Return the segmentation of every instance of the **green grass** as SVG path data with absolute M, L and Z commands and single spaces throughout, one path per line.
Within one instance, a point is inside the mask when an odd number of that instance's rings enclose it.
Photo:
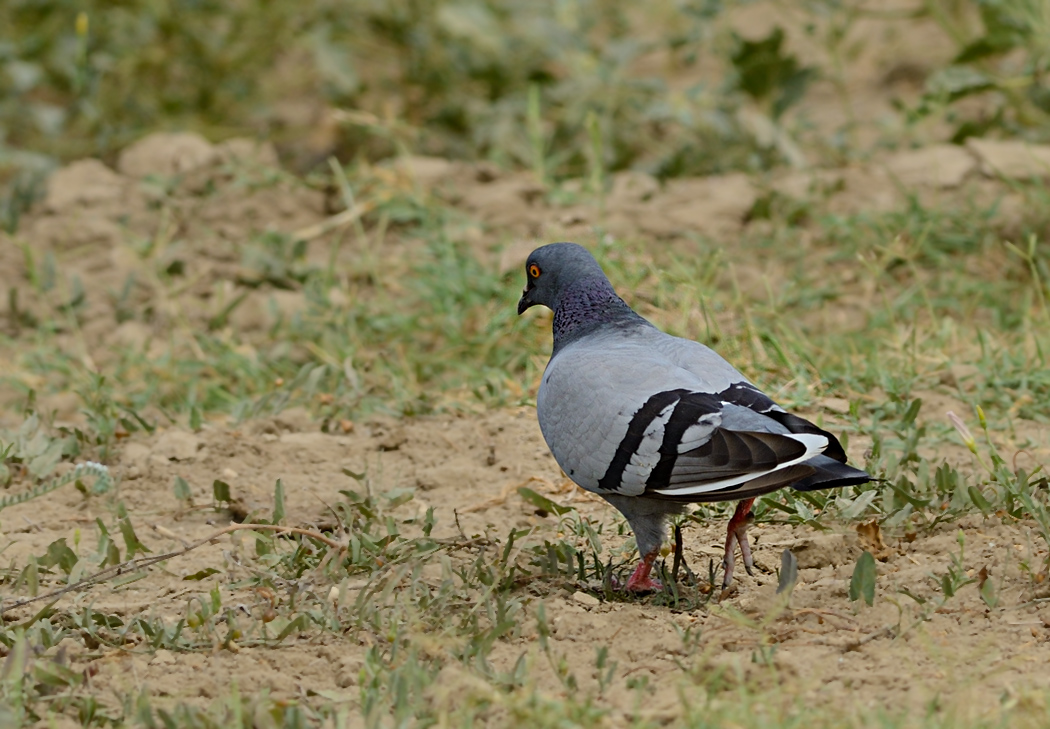
M 577 5 L 479 2 L 365 2 L 337 8 L 326 3 L 174 3 L 127 8 L 98 2 L 49 6 L 18 0 L 6 4 L 0 16 L 4 101 L 0 109 L 1 140 L 12 149 L 31 149 L 43 157 L 9 162 L 31 171 L 51 159 L 93 154 L 108 157 L 146 130 L 162 126 L 198 128 L 212 136 L 265 132 L 292 144 L 306 125 L 280 106 L 290 96 L 313 108 L 331 107 L 363 111 L 337 130 L 331 143 L 345 155 L 387 156 L 406 145 L 434 154 L 530 166 L 538 149 L 552 174 L 580 173 L 590 165 L 618 169 L 637 162 L 669 175 L 760 165 L 776 158 L 776 152 L 757 149 L 733 114 L 750 94 L 762 99 L 788 83 L 760 64 L 719 86 L 696 85 L 670 99 L 661 73 L 635 73 L 641 57 L 670 48 L 670 64 L 688 71 L 704 52 L 734 48 L 742 43 L 717 22 L 731 3 L 705 2 L 683 7 L 664 1 L 644 15 L 614 0 L 593 0 Z M 519 132 L 537 112 L 544 118 L 529 139 Z M 777 97 L 781 105 L 796 102 L 803 85 Z M 599 139 L 597 159 L 587 160 L 588 138 Z M 715 158 L 702 153 L 708 144 L 721 144 L 725 153 Z M 769 57 L 788 60 L 789 55 L 775 48 Z M 743 47 L 741 65 L 756 55 Z M 635 32 L 641 20 L 648 26 L 644 35 Z M 385 103 L 399 98 L 396 111 Z
M 1044 421 L 1046 333 L 1038 239 L 1025 259 L 1008 251 L 994 217 L 975 207 L 963 219 L 913 204 L 899 211 L 783 226 L 773 237 L 746 235 L 734 252 L 691 257 L 668 251 L 652 257 L 642 240 L 607 241 L 596 249 L 611 278 L 639 309 L 673 332 L 710 342 L 761 384 L 788 383 L 775 394 L 789 407 L 812 408 L 827 394 L 849 398 L 845 436 L 871 438 L 867 467 L 884 482 L 827 494 L 776 494 L 759 502 L 758 519 L 823 527 L 875 518 L 893 532 L 929 531 L 971 513 L 1033 520 L 1042 539 L 1050 544 L 1050 514 L 1037 477 L 1016 470 L 997 443 L 1020 417 Z M 4 627 L 0 640 L 12 654 L 79 636 L 96 652 L 123 646 L 146 653 L 162 648 L 180 653 L 239 645 L 274 648 L 303 636 L 373 636 L 356 689 L 337 701 L 323 696 L 290 704 L 233 692 L 204 709 L 143 694 L 115 701 L 94 695 L 88 682 L 49 658 L 31 657 L 26 672 L 5 675 L 2 691 L 19 721 L 61 712 L 88 724 L 236 725 L 264 715 L 273 725 L 306 726 L 359 712 L 370 726 L 399 721 L 601 726 L 610 716 L 601 684 L 574 674 L 556 648 L 544 642 L 543 594 L 565 583 L 614 601 L 625 599 L 602 585 L 610 568 L 622 579 L 631 559 L 631 545 L 610 549 L 601 531 L 570 514 L 562 518 L 563 539 L 513 531 L 488 539 L 441 542 L 428 537 L 432 523 L 396 511 L 412 494 L 376 494 L 367 481 L 347 489 L 333 508 L 349 541 L 342 553 L 306 536 L 290 540 L 252 532 L 254 578 L 188 598 L 186 617 L 176 625 L 148 616 L 127 619 L 83 608 L 44 607 L 33 619 Z M 73 388 L 82 398 L 88 426 L 71 434 L 31 419 L 5 460 L 8 471 L 24 465 L 41 484 L 57 462 L 84 456 L 108 459 L 120 431 L 134 432 L 169 420 L 192 425 L 195 418 L 248 418 L 302 403 L 331 424 L 378 410 L 403 415 L 496 408 L 530 402 L 550 340 L 545 325 L 513 314 L 520 274 L 501 275 L 455 240 L 460 214 L 432 203 L 394 200 L 390 208 L 414 210 L 397 233 L 418 243 L 403 261 L 364 257 L 351 285 L 359 295 L 333 301 L 328 294 L 336 271 L 306 264 L 308 253 L 268 237 L 248 242 L 247 261 L 275 252 L 309 302 L 302 314 L 278 320 L 264 335 L 275 347 L 254 357 L 242 355 L 243 344 L 260 341 L 223 325 L 195 330 L 196 353 L 151 359 L 140 352 L 122 352 L 100 376 L 56 347 L 62 318 L 6 342 L 22 352 L 9 383 L 44 382 L 39 394 Z M 697 670 L 682 680 L 696 683 L 680 705 L 681 719 L 688 726 L 951 726 L 998 726 L 1032 719 L 1024 704 L 1001 712 L 993 719 L 957 718 L 947 706 L 924 716 L 807 706 L 744 679 Z M 106 507 L 112 512 L 73 546 L 62 540 L 28 563 L 10 566 L 5 582 L 19 595 L 41 594 L 141 553 L 132 515 L 114 495 Z M 918 449 L 959 442 L 949 422 L 936 412 L 921 421 L 923 392 L 942 390 L 946 362 L 973 366 L 981 384 L 958 384 L 953 395 L 987 413 L 987 437 L 972 446 L 982 465 L 975 472 L 922 457 Z M 310 573 L 312 588 L 268 618 L 234 612 L 238 594 L 276 586 Z M 779 256 L 786 277 L 741 289 L 733 272 L 751 255 Z M 536 630 L 539 646 L 507 669 L 490 662 L 495 646 Z M 652 609 L 705 610 L 711 597 L 693 587 L 654 600 Z M 820 325 L 819 313 L 855 296 L 864 306 L 863 323 Z M 919 623 L 968 583 L 959 566 L 937 577 L 941 597 L 918 612 Z M 794 242 L 812 234 L 830 254 L 819 270 L 807 264 Z M 449 671 L 472 677 L 456 701 L 442 704 L 439 687 Z M 705 647 L 683 635 L 682 664 L 702 667 Z M 830 273 L 860 268 L 868 294 Z M 695 518 L 725 518 L 726 504 L 700 508 Z M 979 260 L 1003 262 L 999 276 L 989 279 Z M 554 675 L 563 687 L 555 698 L 544 678 Z M 646 683 L 628 684 L 644 705 Z M 612 670 L 596 653 L 595 675 Z M 53 451 L 55 456 L 36 469 L 33 460 Z M 657 725 L 639 713 L 635 726 Z M 960 413 L 980 433 L 972 412 Z M 177 275 L 160 285 L 181 286 Z
M 988 377 L 976 378 L 977 391 L 965 396 L 993 413 L 1023 403 L 1012 415 L 1038 420 L 1050 381 L 1045 375 L 1041 279 L 1021 257 L 1011 253 L 992 220 L 977 209 L 967 229 L 952 235 L 944 213 L 915 206 L 897 214 L 828 219 L 816 229 L 833 257 L 819 272 L 793 251 L 807 229 L 786 227 L 773 239 L 753 238 L 740 243 L 737 256 L 780 254 L 783 266 L 757 290 L 739 290 L 725 256 L 695 259 L 662 256 L 658 264 L 643 254 L 643 240 L 618 241 L 598 251 L 614 282 L 642 312 L 673 333 L 711 343 L 755 380 L 791 384 L 776 396 L 792 406 L 807 406 L 823 393 L 859 394 L 877 389 L 905 401 L 913 390 L 937 386 L 950 363 L 971 364 Z M 277 317 L 263 337 L 233 332 L 225 322 L 185 330 L 194 347 L 172 346 L 160 357 L 123 349 L 100 378 L 86 369 L 77 353 L 55 349 L 53 331 L 63 329 L 62 319 L 16 336 L 19 370 L 44 377 L 41 392 L 77 391 L 105 439 L 106 422 L 121 419 L 133 430 L 140 428 L 132 414 L 151 408 L 154 422 L 183 421 L 194 411 L 248 417 L 300 402 L 314 407 L 324 394 L 323 416 L 355 418 L 378 409 L 405 415 L 526 403 L 549 345 L 545 327 L 513 315 L 518 272 L 501 275 L 457 240 L 457 213 L 434 207 L 401 233 L 420 242 L 408 260 L 365 259 L 334 283 L 354 293 L 332 301 L 333 271 L 305 264 L 306 247 L 286 264 L 299 269 L 290 285 L 303 292 L 304 309 L 294 315 Z M 841 305 L 858 309 L 856 320 L 829 327 L 819 316 Z M 272 246 L 272 236 L 250 240 L 242 255 L 250 262 Z M 181 290 L 184 279 L 171 275 L 157 285 L 160 292 Z M 980 260 L 1002 266 L 995 278 L 986 277 Z M 166 251 L 155 250 L 141 261 L 146 270 Z M 28 395 L 31 387 L 17 376 L 7 379 Z M 1036 271 L 1043 246 L 1033 238 Z M 922 233 L 938 229 L 944 239 Z
M 121 442 L 169 426 L 236 425 L 300 405 L 329 432 L 379 413 L 405 418 L 532 405 L 551 341 L 546 319 L 513 313 L 523 272 L 497 270 L 497 252 L 519 240 L 520 231 L 485 228 L 449 202 L 396 180 L 377 161 L 418 153 L 494 162 L 500 171 L 530 171 L 553 207 L 585 204 L 600 217 L 585 239 L 625 298 L 662 329 L 712 345 L 784 405 L 830 421 L 846 442 L 864 444 L 862 463 L 879 481 L 833 493 L 777 493 L 758 501 L 758 521 L 835 531 L 874 519 L 890 540 L 959 535 L 920 585 L 892 586 L 871 557 L 857 559 L 850 608 L 860 614 L 865 584 L 903 606 L 887 635 L 902 640 L 970 596 L 1000 616 L 1003 578 L 968 574 L 975 541 L 959 526 L 979 519 L 1026 529 L 1022 594 L 1038 595 L 1049 568 L 1034 552 L 1050 544 L 1050 507 L 1042 465 L 1015 457 L 1036 443 L 1050 393 L 1046 188 L 1039 181 L 999 186 L 1024 201 L 1019 219 L 1006 219 L 999 198 L 959 198 L 942 207 L 911 199 L 891 211 L 831 214 L 822 198 L 798 202 L 770 194 L 751 210 L 755 223 L 734 240 L 654 241 L 602 230 L 610 172 L 638 168 L 661 178 L 740 170 L 769 173 L 791 158 L 792 143 L 805 139 L 805 95 L 817 72 L 850 104 L 842 73 L 848 29 L 867 12 L 862 4 L 815 2 L 804 8 L 827 65 L 808 68 L 782 46 L 776 28 L 763 38 L 739 38 L 728 27 L 729 2 L 658 3 L 645 12 L 611 0 L 545 4 L 400 0 L 384 3 L 51 3 L 12 0 L 0 8 L 0 215 L 6 245 L 22 252 L 0 336 L 2 403 L 21 425 L 0 433 L 0 508 L 75 487 L 99 518 L 2 569 L 3 603 L 40 598 L 0 625 L 0 725 L 71 721 L 86 726 L 534 726 L 949 727 L 1042 726 L 1047 696 L 1021 690 L 982 710 L 932 697 L 922 713 L 855 703 L 833 707 L 794 696 L 776 661 L 775 607 L 755 618 L 718 603 L 713 573 L 682 578 L 665 593 L 645 598 L 647 612 L 670 621 L 719 609 L 756 641 L 749 662 L 719 663 L 718 644 L 700 629 L 680 628 L 674 641 L 676 704 L 662 715 L 650 705 L 656 690 L 645 670 L 624 675 L 606 645 L 557 640 L 547 608 L 573 592 L 617 606 L 639 602 L 611 587 L 629 571 L 635 550 L 621 518 L 598 523 L 533 491 L 517 495 L 552 518 L 545 527 L 494 526 L 485 534 L 436 539 L 433 509 L 415 509 L 416 493 L 386 490 L 376 474 L 347 474 L 325 530 L 284 534 L 283 485 L 274 485 L 274 512 L 252 514 L 218 570 L 185 574 L 179 559 L 200 545 L 161 555 L 146 524 L 96 468 L 70 468 L 89 459 L 117 467 Z M 230 267 L 197 278 L 198 248 L 214 241 L 186 210 L 221 198 L 215 185 L 187 192 L 177 180 L 147 182 L 157 233 L 118 241 L 135 273 L 110 291 L 90 287 L 62 253 L 38 252 L 22 224 L 42 192 L 42 171 L 85 154 L 111 161 L 127 142 L 157 128 L 197 129 L 216 139 L 242 134 L 265 135 L 311 175 L 233 169 L 226 182 L 239 193 L 319 188 L 370 209 L 354 226 L 308 242 L 287 231 L 249 232 L 228 248 Z M 1039 136 L 1045 105 L 1036 20 L 1018 3 L 924 2 L 920 15 L 936 18 L 964 54 L 933 75 L 939 84 L 965 66 L 993 79 L 944 96 L 933 83 L 914 117 L 943 115 L 959 137 L 969 120 L 952 116 L 959 98 L 988 93 L 998 114 L 983 129 Z M 75 645 L 87 659 L 268 651 L 305 645 L 311 650 L 361 649 L 346 689 L 279 699 L 228 683 L 210 703 L 147 689 L 98 691 L 88 672 L 72 670 L 61 646 Z M 192 586 L 177 620 L 146 610 L 132 615 L 50 592 L 97 580 L 118 591 L 162 571 Z M 322 148 L 302 148 L 303 125 L 280 128 L 286 99 L 345 112 Z M 154 333 L 142 346 L 109 346 L 99 367 L 89 357 L 100 321 L 105 332 L 136 322 Z M 853 121 L 835 139 L 806 147 L 827 162 L 863 158 L 871 151 L 849 147 Z M 780 144 L 767 144 L 739 121 L 742 108 L 758 111 L 782 135 Z M 77 428 L 57 421 L 45 403 L 74 392 L 83 415 Z M 687 528 L 729 515 L 725 504 L 700 506 L 679 523 Z M 667 84 L 710 63 L 724 70 L 719 83 Z M 229 518 L 230 487 L 214 474 L 213 518 Z M 266 307 L 261 328 L 241 328 L 237 319 L 248 306 Z M 935 404 L 945 397 L 960 404 L 955 424 Z M 285 309 L 267 297 L 291 293 L 302 306 Z M 189 486 L 175 480 L 175 497 L 188 506 Z M 875 146 L 906 146 L 908 130 Z M 1023 21 L 1011 36 L 995 23 Z

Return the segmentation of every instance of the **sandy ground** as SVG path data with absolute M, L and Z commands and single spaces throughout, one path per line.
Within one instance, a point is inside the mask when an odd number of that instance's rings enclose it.
M 553 630 L 552 642 L 583 681 L 594 681 L 593 644 L 609 641 L 618 670 L 607 700 L 626 716 L 635 711 L 635 692 L 614 689 L 646 675 L 653 692 L 641 713 L 669 717 L 676 711 L 681 676 L 701 684 L 712 679 L 769 681 L 815 701 L 855 701 L 857 688 L 873 706 L 924 705 L 938 697 L 989 705 L 1050 685 L 1047 672 L 1050 613 L 1020 563 L 1038 564 L 1046 555 L 1031 525 L 971 518 L 877 543 L 844 525 L 837 533 L 759 523 L 752 532 L 761 569 L 755 578 L 741 574 L 735 592 L 719 603 L 684 611 L 652 605 L 650 600 L 602 602 L 561 580 L 527 587 L 531 612 L 542 598 Z M 521 499 L 514 488 L 526 484 L 578 509 L 588 519 L 614 526 L 619 519 L 609 507 L 568 485 L 549 455 L 530 409 L 398 421 L 378 416 L 355 424 L 350 433 L 326 434 L 305 410 L 293 409 L 271 418 L 239 424 L 206 423 L 198 434 L 176 428 L 125 438 L 112 462 L 120 492 L 144 539 L 156 552 L 207 536 L 231 517 L 210 507 L 185 511 L 171 493 L 175 476 L 187 479 L 197 504 L 209 504 L 212 479 L 227 480 L 242 512 L 266 513 L 272 508 L 273 482 L 281 477 L 288 493 L 288 523 L 307 526 L 330 523 L 325 510 L 351 484 L 341 469 L 372 474 L 377 491 L 410 486 L 418 496 L 402 509 L 435 508 L 438 537 L 456 536 L 456 513 L 463 532 L 501 538 L 513 527 L 533 527 L 537 539 L 558 533 L 558 523 Z M 64 336 L 85 361 L 103 367 L 113 346 L 177 347 L 180 327 L 200 326 L 210 314 L 216 287 L 237 280 L 237 239 L 252 229 L 298 230 L 325 219 L 323 195 L 289 182 L 256 191 L 237 184 L 232 170 L 261 163 L 256 156 L 232 163 L 207 157 L 202 166 L 190 168 L 176 197 L 191 286 L 163 302 L 150 289 L 147 268 L 129 249 L 140 236 L 155 234 L 166 225 L 139 181 L 89 160 L 75 164 L 55 175 L 47 201 L 25 223 L 18 237 L 54 254 L 66 276 L 78 274 L 88 290 L 114 289 L 136 270 L 144 284 L 135 301 L 156 307 L 151 324 L 135 321 L 113 328 L 112 300 L 92 297 L 80 330 Z M 136 648 L 99 655 L 70 640 L 70 654 L 94 665 L 96 686 L 125 689 L 146 684 L 174 699 L 207 699 L 218 691 L 215 675 L 236 676 L 242 689 L 270 688 L 277 696 L 300 697 L 307 690 L 353 691 L 366 644 L 330 637 L 283 646 L 180 655 Z M 674 243 L 676 230 L 705 229 L 712 237 L 740 231 L 752 192 L 745 177 L 722 180 L 681 180 L 633 200 L 617 186 L 608 225 Z M 560 230 L 569 235 L 593 209 L 550 211 L 527 194 L 528 181 L 515 175 L 492 180 L 472 169 L 438 160 L 414 160 L 389 174 L 414 170 L 420 185 L 455 178 L 450 197 L 490 225 L 550 238 L 551 217 L 571 218 Z M 211 566 L 220 571 L 214 580 L 235 580 L 229 554 L 238 550 L 237 536 L 192 552 L 119 591 L 103 586 L 69 600 L 128 617 L 147 613 L 174 621 L 184 613 L 187 598 L 207 587 L 182 578 Z M 69 488 L 3 512 L 7 559 L 17 564 L 108 513 L 104 505 Z M 813 173 L 883 180 L 894 170 L 908 170 L 920 195 L 950 194 L 942 180 L 950 167 L 953 185 L 988 185 L 980 149 L 928 149 L 896 155 L 868 168 Z M 922 606 L 896 591 L 901 586 L 928 600 L 939 594 L 936 582 L 949 566 L 960 528 L 966 536 L 968 574 L 987 568 L 999 591 L 999 607 L 989 610 L 973 585 L 921 621 Z M 849 576 L 863 546 L 879 554 L 879 591 L 874 608 L 858 608 L 847 596 Z M 686 525 L 685 556 L 700 570 L 719 553 L 723 524 Z M 785 547 L 799 558 L 800 580 L 788 608 L 774 608 L 775 569 Z M 522 653 L 536 656 L 535 630 L 497 644 L 493 663 L 509 669 Z M 25 279 L 22 255 L 10 242 L 1 245 L 5 286 Z M 518 266 L 527 245 L 488 249 L 479 241 L 479 253 L 495 265 Z M 76 422 L 78 400 L 62 393 L 42 399 L 61 421 Z M 264 311 L 249 309 L 241 325 L 249 342 L 254 328 L 265 332 Z M 699 636 L 700 651 L 683 664 L 681 629 Z M 261 290 L 253 294 L 295 307 L 296 293 Z M 873 202 L 848 188 L 837 196 L 845 207 Z M 203 179 L 220 188 L 208 197 L 194 193 Z M 954 405 L 944 394 L 932 393 L 938 412 Z M 853 459 L 862 461 L 863 443 L 852 443 Z M 23 299 L 23 307 L 48 306 L 48 301 Z M 1045 445 L 1046 435 L 1035 428 L 1029 435 Z M 919 165 L 928 154 L 945 165 Z M 816 414 L 833 426 L 835 411 Z M 163 156 L 143 168 L 164 168 Z M 886 628 L 904 627 L 895 640 Z M 778 184 L 794 184 L 795 172 Z M 740 196 L 723 194 L 731 184 Z
M 721 601 L 678 611 L 647 599 L 606 601 L 558 579 L 521 588 L 530 619 L 542 601 L 552 628 L 552 644 L 585 686 L 597 686 L 594 645 L 608 643 L 617 668 L 603 701 L 614 708 L 614 725 L 635 714 L 669 720 L 679 711 L 681 686 L 732 686 L 745 680 L 808 701 L 920 709 L 944 701 L 981 711 L 1050 688 L 1050 601 L 1021 565 L 1044 562 L 1047 553 L 1032 524 L 974 517 L 916 533 L 881 537 L 846 525 L 830 532 L 760 523 L 751 532 L 760 569 L 753 578 L 739 572 L 737 587 Z M 150 317 L 116 324 L 118 302 L 114 296 L 89 296 L 78 327 L 58 334 L 65 350 L 88 367 L 104 368 L 117 348 L 141 348 L 155 358 L 191 346 L 189 333 L 210 321 L 241 288 L 245 275 L 239 249 L 248 234 L 267 229 L 301 233 L 330 218 L 330 200 L 278 171 L 272 149 L 241 140 L 214 146 L 193 135 L 148 138 L 124 152 L 115 170 L 93 160 L 76 161 L 53 176 L 46 200 L 26 217 L 15 241 L 0 234 L 0 291 L 20 287 L 19 310 L 46 320 L 72 290 L 74 277 L 89 292 L 128 292 L 121 306 L 150 310 Z M 434 508 L 439 538 L 475 534 L 502 539 L 512 527 L 531 528 L 537 541 L 559 534 L 558 520 L 520 499 L 514 488 L 526 484 L 605 526 L 609 544 L 621 544 L 615 511 L 567 483 L 548 452 L 530 409 L 399 420 L 377 416 L 330 435 L 305 410 L 293 409 L 274 417 L 240 423 L 206 422 L 199 433 L 172 427 L 123 439 L 112 461 L 119 496 L 132 514 L 141 539 L 157 553 L 202 538 L 229 522 L 230 512 L 211 509 L 211 482 L 218 477 L 229 483 L 241 513 L 272 510 L 273 482 L 281 477 L 287 492 L 288 523 L 310 528 L 331 522 L 326 510 L 351 483 L 342 469 L 370 473 L 375 490 L 410 487 L 417 495 L 403 510 Z M 414 187 L 462 210 L 479 222 L 464 237 L 488 266 L 515 270 L 537 241 L 594 239 L 593 226 L 682 251 L 699 251 L 714 241 L 728 243 L 746 227 L 755 200 L 772 190 L 797 199 L 813 199 L 830 212 L 892 209 L 912 195 L 937 206 L 994 192 L 1007 223 L 1022 216 L 1021 197 L 1001 182 L 1044 174 L 1050 149 L 979 140 L 964 147 L 933 146 L 878 154 L 862 166 L 781 171 L 761 182 L 743 175 L 674 180 L 663 186 L 641 173 L 618 173 L 603 204 L 551 205 L 529 176 L 430 158 L 406 158 L 378 172 L 389 185 Z M 310 690 L 355 695 L 367 642 L 332 634 L 310 641 L 291 638 L 280 647 L 174 654 L 135 646 L 99 654 L 72 640 L 66 645 L 73 667 L 90 668 L 99 693 L 147 686 L 173 700 L 205 701 L 222 693 L 225 678 L 235 677 L 244 692 L 266 688 L 279 698 L 303 698 Z M 244 545 L 236 534 L 194 551 L 122 589 L 103 586 L 63 600 L 128 618 L 147 614 L 173 621 L 184 615 L 188 597 L 244 575 L 237 556 Z M 110 514 L 102 502 L 67 488 L 2 513 L 5 558 L 15 565 Z M 304 294 L 261 286 L 232 315 L 230 325 L 249 346 L 263 346 L 274 316 L 303 308 Z M 989 609 L 971 584 L 939 610 L 902 595 L 899 587 L 931 602 L 958 546 L 959 531 L 965 535 L 967 575 L 988 569 L 1000 599 Z M 724 523 L 713 521 L 685 528 L 685 557 L 699 571 L 720 554 Z M 871 609 L 849 601 L 848 584 L 857 557 L 865 547 L 878 556 L 878 593 Z M 500 641 L 492 654 L 495 667 L 508 671 L 523 654 L 539 662 L 535 622 L 525 619 L 522 633 Z M 62 276 L 50 294 L 31 294 L 22 242 L 40 259 L 51 252 Z M 801 577 L 788 606 L 776 605 L 776 568 L 785 547 L 798 556 Z M 185 268 L 184 285 L 174 292 L 156 281 L 157 256 L 142 257 L 145 240 Z M 46 393 L 40 405 L 60 422 L 77 423 L 80 400 L 69 393 Z M 432 700 L 451 702 L 474 689 L 470 679 L 449 668 Z M 28 347 L 33 338 L 5 295 L 0 303 L 0 327 Z M 172 495 L 177 475 L 189 482 L 199 508 L 187 511 Z M 384 255 L 402 256 L 420 242 L 392 236 Z M 539 666 L 532 674 L 554 695 L 563 690 L 554 676 Z M 966 408 L 941 392 L 931 392 L 937 411 Z M 855 318 L 827 312 L 825 326 L 856 326 Z M 1045 450 L 1048 434 L 1035 425 L 1024 435 Z M 203 584 L 182 579 L 208 567 L 220 571 Z M 343 247 L 338 265 L 352 268 L 360 250 Z M 11 408 L 0 415 L 0 427 L 16 427 L 21 420 Z M 0 369 L 11 372 L 16 352 L 0 350 Z M 648 678 L 648 699 L 639 707 L 635 685 Z M 235 596 L 255 611 L 261 598 L 248 593 Z M 888 108 L 888 92 L 873 96 L 872 106 Z M 161 194 L 154 176 L 178 181 Z M 699 643 L 687 657 L 682 630 Z M 850 456 L 861 463 L 864 445 L 855 441 Z M 817 414 L 834 426 L 835 408 Z M 946 456 L 967 464 L 962 448 Z
M 759 523 L 751 532 L 760 568 L 755 578 L 740 574 L 735 592 L 720 602 L 684 611 L 652 604 L 652 599 L 604 602 L 558 578 L 529 586 L 522 595 L 545 604 L 555 651 L 563 654 L 584 686 L 595 683 L 594 646 L 609 641 L 618 670 L 606 698 L 625 718 L 639 710 L 628 682 L 647 676 L 654 691 L 641 714 L 670 719 L 678 711 L 680 680 L 731 685 L 747 680 L 812 701 L 853 702 L 860 691 L 871 707 L 922 707 L 935 699 L 982 708 L 1050 686 L 1047 671 L 1050 610 L 1019 565 L 1044 560 L 1046 553 L 1030 524 L 1004 525 L 1001 519 L 973 517 L 882 543 L 863 530 L 824 532 Z M 456 537 L 456 516 L 465 533 L 502 536 L 513 527 L 534 527 L 536 539 L 559 532 L 554 516 L 540 516 L 511 489 L 524 483 L 573 507 L 593 522 L 617 523 L 614 511 L 566 484 L 542 442 L 532 413 L 526 409 L 470 417 L 364 422 L 350 435 L 321 434 L 305 413 L 295 411 L 241 428 L 207 428 L 198 434 L 176 429 L 127 443 L 116 460 L 121 498 L 133 515 L 141 538 L 158 553 L 207 536 L 229 521 L 229 514 L 208 508 L 186 512 L 172 496 L 171 483 L 177 474 L 192 484 L 196 502 L 208 505 L 211 478 L 227 479 L 242 509 L 265 513 L 272 510 L 272 480 L 282 477 L 287 491 L 288 523 L 308 527 L 329 522 L 325 510 L 349 484 L 341 469 L 377 473 L 376 490 L 411 486 L 419 495 L 404 508 L 435 507 L 438 537 Z M 353 691 L 368 642 L 328 636 L 308 641 L 291 640 L 278 649 L 249 648 L 178 654 L 135 646 L 100 654 L 71 639 L 65 642 L 74 667 L 92 667 L 96 689 L 128 691 L 148 685 L 162 697 L 206 700 L 222 694 L 225 678 L 235 678 L 243 692 L 267 688 L 277 697 L 300 698 L 308 691 Z M 204 592 L 209 583 L 185 582 L 183 577 L 214 567 L 219 585 L 245 577 L 247 571 L 236 566 L 244 546 L 235 536 L 192 552 L 124 589 L 100 587 L 68 601 L 126 619 L 145 614 L 173 622 L 184 616 L 188 597 Z M 20 564 L 61 536 L 73 542 L 74 531 L 109 513 L 102 505 L 70 489 L 4 512 L 8 559 Z M 896 591 L 902 587 L 929 601 L 938 598 L 937 578 L 947 571 L 960 529 L 966 535 L 968 575 L 986 567 L 998 587 L 999 608 L 989 610 L 972 584 L 921 622 L 919 606 Z M 878 592 L 874 608 L 858 608 L 847 596 L 849 577 L 862 547 L 878 554 Z M 686 557 L 700 571 L 719 554 L 724 525 L 710 523 L 685 528 Z M 799 559 L 800 578 L 789 607 L 777 606 L 775 568 L 785 547 Z M 524 634 L 496 645 L 493 665 L 508 671 L 523 653 L 537 659 L 535 628 L 525 627 Z M 243 589 L 227 598 L 258 608 L 260 596 Z M 680 631 L 692 629 L 700 649 L 687 657 Z M 452 675 L 450 693 L 469 689 Z M 548 689 L 556 695 L 562 688 L 550 675 Z

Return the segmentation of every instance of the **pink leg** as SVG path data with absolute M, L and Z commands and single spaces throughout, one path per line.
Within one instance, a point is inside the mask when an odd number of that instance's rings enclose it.
M 626 583 L 625 590 L 629 592 L 643 592 L 658 591 L 662 589 L 662 584 L 657 580 L 649 578 L 654 563 L 659 553 L 658 548 L 645 555 Z
M 751 498 L 738 502 L 735 512 L 728 525 L 723 565 L 724 569 L 723 589 L 727 589 L 731 584 L 735 558 L 735 548 L 739 544 L 745 568 L 749 575 L 753 575 L 753 560 L 747 535 L 747 529 L 751 518 L 750 511 L 755 499 Z

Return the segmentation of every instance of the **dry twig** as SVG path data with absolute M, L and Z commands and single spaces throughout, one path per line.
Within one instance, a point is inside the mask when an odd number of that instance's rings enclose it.
M 319 223 L 305 227 L 292 233 L 292 237 L 296 240 L 311 241 L 337 229 L 350 225 L 375 208 L 375 204 L 371 202 L 362 202 L 344 211 L 325 219 Z
M 342 550 L 346 547 L 334 540 L 315 531 L 294 527 L 265 524 L 232 524 L 207 537 L 182 549 L 142 559 L 133 559 L 108 567 L 65 587 L 31 598 L 21 600 L 0 608 L 0 615 L 30 604 L 59 597 L 68 593 L 82 591 L 111 578 L 132 570 L 139 570 L 157 563 L 182 556 L 229 533 L 246 530 L 268 531 L 306 536 L 321 542 L 333 549 Z

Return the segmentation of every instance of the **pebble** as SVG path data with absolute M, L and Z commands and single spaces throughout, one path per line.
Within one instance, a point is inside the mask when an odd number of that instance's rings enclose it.
M 587 606 L 596 606 L 600 605 L 600 600 L 592 595 L 584 592 L 575 592 L 571 598 L 578 603 Z

